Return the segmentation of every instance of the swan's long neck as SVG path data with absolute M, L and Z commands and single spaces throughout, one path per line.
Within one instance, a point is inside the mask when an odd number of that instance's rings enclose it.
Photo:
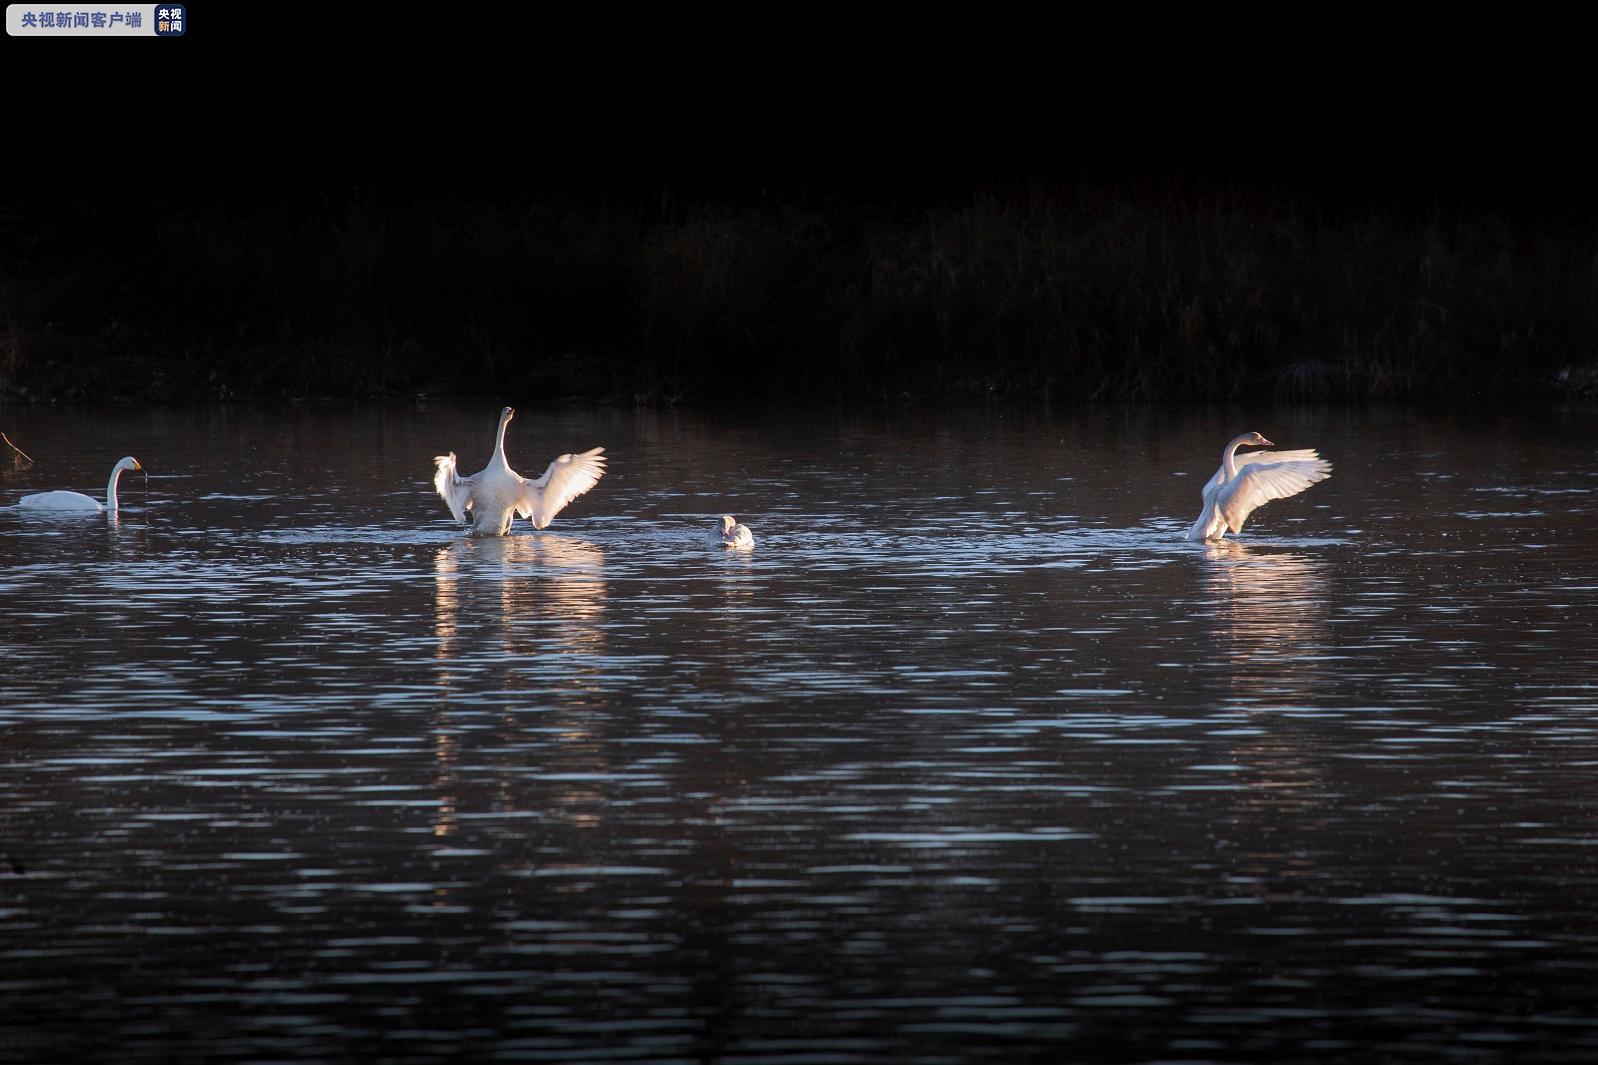
M 1240 446 L 1247 441 L 1250 434 L 1243 434 L 1230 441 L 1223 453 L 1223 468 L 1225 472 L 1225 480 L 1229 481 L 1235 478 L 1237 474 L 1237 470 L 1235 462 L 1235 453 Z
M 502 466 L 508 467 L 508 462 L 505 455 L 504 447 L 507 428 L 510 419 L 502 416 L 500 420 L 497 433 L 495 449 L 491 461 L 496 461 Z
M 124 468 L 119 462 L 112 470 L 107 486 L 105 508 L 109 512 L 118 510 L 118 497 L 117 492 L 119 479 Z

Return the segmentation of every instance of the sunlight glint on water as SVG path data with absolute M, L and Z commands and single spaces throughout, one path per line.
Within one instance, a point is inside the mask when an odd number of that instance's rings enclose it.
M 121 516 L 55 524 L 0 510 L 4 772 L 0 777 L 0 1060 L 456 1060 L 753 1062 L 1436 1059 L 1584 1062 L 1598 1052 L 1598 802 L 1598 478 L 1588 412 L 1550 412 L 1493 427 L 1398 411 L 829 413 L 737 419 L 626 410 L 523 412 L 508 437 L 512 463 L 532 474 L 558 453 L 605 444 L 613 472 L 539 534 L 467 540 L 430 491 L 431 455 L 452 448 L 474 470 L 491 449 L 495 404 L 335 409 L 5 410 L 7 429 L 40 463 L 0 465 L 0 495 L 95 484 L 118 455 L 137 454 L 151 477 L 124 482 Z M 1259 511 L 1236 543 L 1182 542 L 1224 441 L 1248 427 L 1333 460 L 1331 480 Z M 755 529 L 753 553 L 709 551 L 703 533 L 725 512 Z

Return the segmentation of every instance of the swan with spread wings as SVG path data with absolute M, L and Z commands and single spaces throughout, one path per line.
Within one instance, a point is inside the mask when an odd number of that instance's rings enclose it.
M 1203 509 L 1185 539 L 1211 541 L 1223 539 L 1226 531 L 1239 533 L 1252 512 L 1266 502 L 1295 495 L 1331 475 L 1332 466 L 1313 449 L 1250 452 L 1237 456 L 1239 446 L 1272 446 L 1270 441 L 1257 432 L 1248 432 L 1233 438 L 1223 451 L 1222 466 L 1202 489 Z
M 536 479 L 523 478 L 509 466 L 505 453 L 506 429 L 516 410 L 508 406 L 501 411 L 495 448 L 486 468 L 465 478 L 459 475 L 455 453 L 435 457 L 434 486 L 456 520 L 471 525 L 471 536 L 503 536 L 509 532 L 514 515 L 530 520 L 536 529 L 543 529 L 569 502 L 591 489 L 605 473 L 604 447 L 597 447 L 582 453 L 561 455 Z

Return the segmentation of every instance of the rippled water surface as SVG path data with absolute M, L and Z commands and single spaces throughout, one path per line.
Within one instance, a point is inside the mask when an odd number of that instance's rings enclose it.
M 1598 441 L 1590 409 L 1510 417 L 1402 411 L 806 412 L 754 418 L 624 411 L 525 411 L 509 428 L 511 462 L 530 475 L 559 453 L 605 444 L 612 472 L 543 532 L 468 540 L 430 490 L 431 455 L 453 449 L 475 470 L 490 452 L 497 404 L 164 410 L 0 408 L 0 425 L 37 463 L 0 455 L 0 496 L 61 487 L 101 493 L 112 462 L 131 452 L 149 471 L 124 477 L 122 515 L 50 522 L 0 509 L 0 1061 L 598 1061 L 755 1063 L 1326 1060 L 1593 1061 L 1598 1045 Z M 1182 542 L 1225 439 L 1246 429 L 1324 453 L 1337 472 L 1302 496 L 1267 505 L 1233 544 Z M 703 534 L 726 511 L 755 529 L 752 554 L 708 549 Z

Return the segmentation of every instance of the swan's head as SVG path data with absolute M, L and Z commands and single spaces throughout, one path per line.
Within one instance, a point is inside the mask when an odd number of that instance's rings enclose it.
M 500 420 L 503 423 L 508 423 L 515 415 L 515 411 L 513 407 L 507 406 L 502 409 Z
M 730 515 L 723 515 L 720 520 L 721 524 L 721 531 L 724 536 L 729 534 L 736 522 L 734 517 Z
M 115 468 L 117 470 L 134 470 L 141 471 L 144 469 L 137 459 L 131 456 L 127 456 L 118 461 Z
M 1250 446 L 1272 446 L 1272 442 L 1267 439 L 1261 434 L 1257 432 L 1250 432 L 1243 442 L 1243 443 Z

